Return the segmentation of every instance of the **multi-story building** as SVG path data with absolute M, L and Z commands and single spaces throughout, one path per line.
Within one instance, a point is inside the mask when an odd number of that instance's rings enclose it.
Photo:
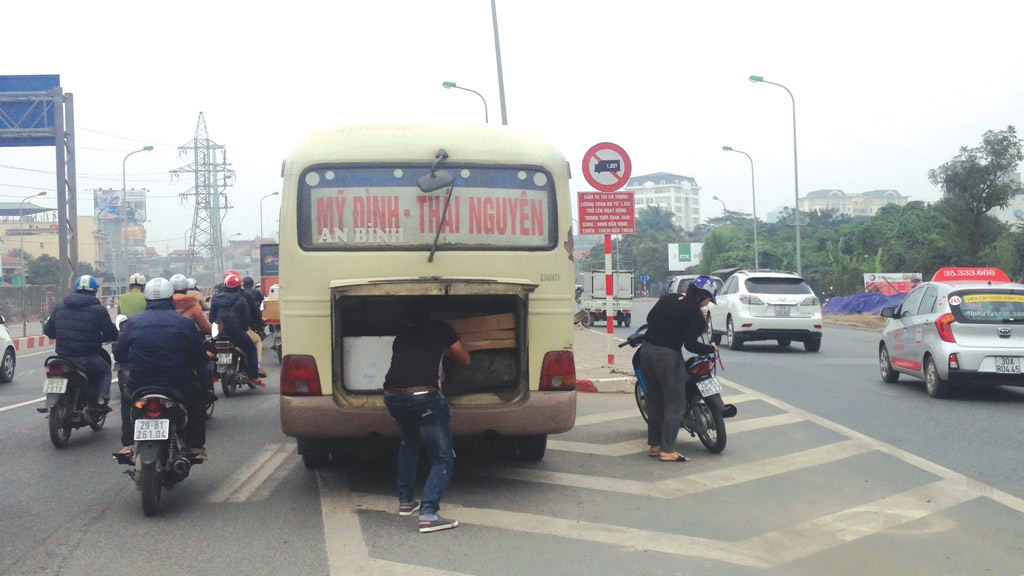
M 673 223 L 687 231 L 693 231 L 701 221 L 699 195 L 701 188 L 692 177 L 663 172 L 631 177 L 622 190 L 634 193 L 634 202 L 636 212 L 648 207 L 657 206 L 671 213 Z
M 910 199 L 895 190 L 875 190 L 859 193 L 848 193 L 837 189 L 835 190 L 818 190 L 810 192 L 800 199 L 800 211 L 812 212 L 820 210 L 833 211 L 851 216 L 858 216 L 871 217 L 883 206 L 894 203 L 904 207 Z

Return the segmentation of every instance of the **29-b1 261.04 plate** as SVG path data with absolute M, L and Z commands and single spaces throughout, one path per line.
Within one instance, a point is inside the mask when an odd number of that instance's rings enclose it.
M 138 441 L 161 440 L 167 440 L 169 437 L 169 419 L 139 419 L 135 421 L 134 440 Z

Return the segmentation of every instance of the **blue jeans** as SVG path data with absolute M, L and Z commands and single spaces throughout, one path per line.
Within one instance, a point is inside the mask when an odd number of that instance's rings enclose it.
M 246 357 L 246 375 L 250 380 L 259 378 L 258 352 L 253 341 L 245 332 L 239 334 L 232 334 L 228 336 L 232 343 L 239 347 Z
M 438 390 L 422 394 L 401 396 L 385 392 L 384 399 L 387 409 L 400 428 L 401 438 L 398 455 L 397 489 L 400 503 L 406 504 L 414 501 L 414 488 L 420 444 L 422 443 L 432 463 L 431 469 L 422 492 L 420 517 L 435 515 L 439 511 L 440 501 L 451 480 L 454 468 L 454 455 L 450 423 L 450 413 L 447 401 Z
M 112 380 L 112 370 L 111 365 L 106 362 L 103 357 L 98 355 L 79 357 L 74 357 L 68 356 L 67 358 L 82 368 L 86 374 L 90 386 L 94 387 L 97 393 L 97 397 L 109 400 Z

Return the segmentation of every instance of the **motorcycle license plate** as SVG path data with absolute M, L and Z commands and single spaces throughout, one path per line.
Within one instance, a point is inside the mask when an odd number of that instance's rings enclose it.
M 225 353 L 217 353 L 217 364 L 232 364 L 232 354 L 229 352 Z
M 167 440 L 169 437 L 169 419 L 139 419 L 135 421 L 134 441 L 160 440 Z
M 697 386 L 702 397 L 707 397 L 716 394 L 720 394 L 722 390 L 722 386 L 716 377 L 712 377 L 697 382 Z
M 47 378 L 44 384 L 43 392 L 46 394 L 62 394 L 66 392 L 68 382 L 68 378 L 58 377 L 53 378 Z

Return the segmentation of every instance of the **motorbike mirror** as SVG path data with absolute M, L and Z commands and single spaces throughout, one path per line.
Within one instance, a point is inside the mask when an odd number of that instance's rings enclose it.
M 2 325 L 6 323 L 6 321 L 3 315 L 0 315 L 0 325 Z
M 444 170 L 437 170 L 425 175 L 421 177 L 417 180 L 418 187 L 425 193 L 430 193 L 440 189 L 447 188 L 454 184 L 454 179 L 448 171 Z

